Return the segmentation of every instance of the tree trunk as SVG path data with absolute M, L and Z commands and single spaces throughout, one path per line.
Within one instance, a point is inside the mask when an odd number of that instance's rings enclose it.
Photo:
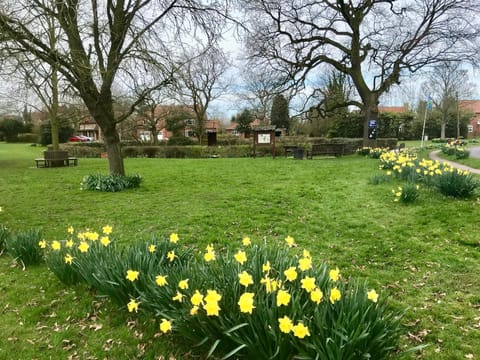
M 441 139 L 445 139 L 446 137 L 446 124 L 447 123 L 443 122 L 441 124 L 441 133 L 440 137 Z
M 102 129 L 104 137 L 105 144 L 108 156 L 109 165 L 109 169 L 110 175 L 120 175 L 124 176 L 125 172 L 124 163 L 122 154 L 121 149 L 120 139 L 117 131 L 115 125 Z

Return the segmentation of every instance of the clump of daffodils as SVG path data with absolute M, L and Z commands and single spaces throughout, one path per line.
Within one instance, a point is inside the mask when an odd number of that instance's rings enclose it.
M 409 184 L 422 184 L 426 187 L 435 189 L 444 195 L 459 198 L 465 198 L 473 195 L 479 184 L 477 180 L 467 171 L 454 168 L 450 164 L 436 160 L 424 159 L 419 159 L 414 155 L 407 152 L 403 153 L 388 152 L 380 155 L 381 164 L 380 168 L 388 170 L 394 176 L 399 179 L 408 181 L 406 185 L 392 191 L 395 195 L 396 201 L 401 201 L 406 203 L 415 201 L 418 196 L 418 189 Z
M 248 237 L 244 237 L 232 251 L 217 252 L 212 243 L 193 257 L 183 248 L 178 233 L 172 233 L 166 241 L 153 241 L 146 244 L 136 244 L 130 249 L 118 251 L 109 238 L 112 228 L 107 226 L 98 234 L 92 231 L 83 231 L 74 236 L 73 228 L 68 229 L 71 238 L 63 241 L 42 242 L 39 246 L 56 255 L 57 263 L 75 273 L 99 292 L 110 297 L 130 314 L 145 313 L 158 317 L 158 328 L 162 334 L 171 333 L 201 346 L 198 351 L 213 354 L 262 359 L 272 358 L 289 359 L 295 357 L 340 356 L 350 349 L 358 355 L 367 354 L 381 359 L 394 349 L 399 337 L 398 322 L 395 316 L 387 311 L 385 296 L 353 280 L 345 281 L 339 268 L 316 263 L 310 251 L 300 248 L 293 237 L 287 236 L 280 246 L 257 245 Z M 342 331 L 351 334 L 368 334 L 359 342 L 354 336 L 345 342 Z M 361 320 L 356 314 L 362 314 Z

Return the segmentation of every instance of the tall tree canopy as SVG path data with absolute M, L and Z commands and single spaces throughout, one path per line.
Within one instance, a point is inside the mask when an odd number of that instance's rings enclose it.
M 305 84 L 312 72 L 324 63 L 350 76 L 361 100 L 350 102 L 362 109 L 365 115 L 364 140 L 368 144 L 368 120 L 377 118 L 379 98 L 392 86 L 399 83 L 403 73 L 417 71 L 429 65 L 452 60 L 475 59 L 478 52 L 478 2 L 474 0 L 400 0 L 325 0 L 317 1 L 295 0 L 240 0 L 249 21 L 247 43 L 251 57 L 263 59 L 280 72 L 290 74 L 292 84 Z
M 210 40 L 217 35 L 219 27 L 222 23 L 222 1 L 180 0 L 73 0 L 55 1 L 53 6 L 50 0 L 4 0 L 0 5 L 0 48 L 3 54 L 13 55 L 24 52 L 56 68 L 83 100 L 90 113 L 102 130 L 108 154 L 110 174 L 125 174 L 117 125 L 128 117 L 150 92 L 172 82 L 176 70 L 164 65 L 173 63 L 169 59 L 182 39 L 182 35 L 198 36 L 197 43 Z M 149 80 L 124 113 L 116 115 L 114 111 L 115 98 L 112 89 L 141 89 L 145 79 Z M 58 36 L 55 46 L 50 45 L 45 28 L 41 24 L 49 19 L 54 19 Z M 153 66 L 157 69 L 154 81 L 148 75 Z
M 279 94 L 273 98 L 270 119 L 270 123 L 278 128 L 284 128 L 288 131 L 290 126 L 289 107 L 288 102 L 284 96 Z

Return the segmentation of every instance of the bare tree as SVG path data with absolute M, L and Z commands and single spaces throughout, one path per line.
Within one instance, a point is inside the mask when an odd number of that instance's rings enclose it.
M 267 121 L 272 104 L 273 98 L 278 94 L 282 93 L 282 85 L 285 81 L 279 75 L 271 69 L 249 63 L 243 67 L 242 75 L 245 85 L 245 91 L 241 94 L 241 98 L 245 100 L 253 111 L 256 118 L 263 122 Z
M 144 89 L 125 112 L 116 116 L 113 105 L 115 101 L 112 89 L 117 82 L 134 83 L 139 77 L 139 71 L 147 71 L 149 66 L 161 64 L 174 51 L 185 34 L 190 36 L 204 34 L 203 39 L 210 40 L 215 36 L 222 19 L 221 1 L 207 4 L 196 0 L 133 0 L 129 1 L 97 0 L 74 0 L 56 1 L 53 7 L 40 0 L 4 0 L 0 6 L 0 38 L 2 51 L 21 52 L 28 53 L 51 66 L 58 66 L 58 70 L 78 93 L 102 131 L 108 155 L 110 173 L 124 175 L 125 171 L 117 125 L 131 115 L 137 106 L 152 90 L 164 87 L 172 81 L 174 74 L 167 69 L 161 78 L 153 85 Z M 59 39 L 55 47 L 50 44 L 46 33 L 40 24 L 45 17 L 53 18 L 59 25 Z
M 179 69 L 177 75 L 176 80 L 172 85 L 174 96 L 178 102 L 186 106 L 191 106 L 195 115 L 194 131 L 200 145 L 205 134 L 205 126 L 207 119 L 207 110 L 212 101 L 217 99 L 226 93 L 228 85 L 222 78 L 228 68 L 228 59 L 221 49 L 215 46 L 212 46 L 203 53 L 198 56 L 196 56 L 186 49 L 181 59 L 192 59 L 183 66 L 178 66 Z
M 478 36 L 477 16 L 478 4 L 473 0 L 430 0 L 426 1 L 408 0 L 401 1 L 389 0 L 350 1 L 338 0 L 307 1 L 303 0 L 239 0 L 246 11 L 251 31 L 247 38 L 247 46 L 252 57 L 264 59 L 273 69 L 290 73 L 290 84 L 305 84 L 314 69 L 321 65 L 326 64 L 350 76 L 361 100 L 350 102 L 363 110 L 365 116 L 364 131 L 364 143 L 371 144 L 368 135 L 368 121 L 377 119 L 379 98 L 394 85 L 399 83 L 403 73 L 417 71 L 426 66 L 452 59 L 472 59 L 478 52 L 477 40 Z
M 444 139 L 446 135 L 446 128 L 448 120 L 448 114 L 458 109 L 458 103 L 459 97 L 466 98 L 472 94 L 474 85 L 468 81 L 468 71 L 461 68 L 461 64 L 457 62 L 446 62 L 433 67 L 431 72 L 428 75 L 428 79 L 423 86 L 423 91 L 426 96 L 430 98 L 432 102 L 439 111 L 441 115 L 440 123 L 441 127 L 440 137 Z M 459 130 L 457 130 L 457 137 L 459 134 Z
M 2 75 L 13 77 L 18 85 L 24 86 L 35 94 L 36 99 L 40 101 L 43 107 L 48 113 L 51 131 L 51 136 L 53 149 L 58 150 L 59 146 L 59 124 L 58 113 L 60 101 L 60 93 L 61 79 L 58 72 L 58 64 L 54 63 L 50 64 L 45 63 L 30 54 L 19 49 L 8 49 L 9 51 L 2 52 L 2 61 L 4 65 L 2 68 Z M 45 40 L 52 49 L 56 49 L 58 39 L 59 27 L 54 17 L 42 13 L 40 24 L 45 34 Z M 47 7 L 53 7 L 55 3 L 51 0 L 42 0 L 42 4 Z M 29 101 L 25 98 L 24 101 Z

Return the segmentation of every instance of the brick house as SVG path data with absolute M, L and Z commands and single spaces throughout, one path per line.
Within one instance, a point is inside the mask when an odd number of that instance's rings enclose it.
M 469 122 L 468 127 L 468 138 L 480 137 L 480 100 L 459 100 L 459 106 L 462 110 L 473 113 L 473 115 Z

